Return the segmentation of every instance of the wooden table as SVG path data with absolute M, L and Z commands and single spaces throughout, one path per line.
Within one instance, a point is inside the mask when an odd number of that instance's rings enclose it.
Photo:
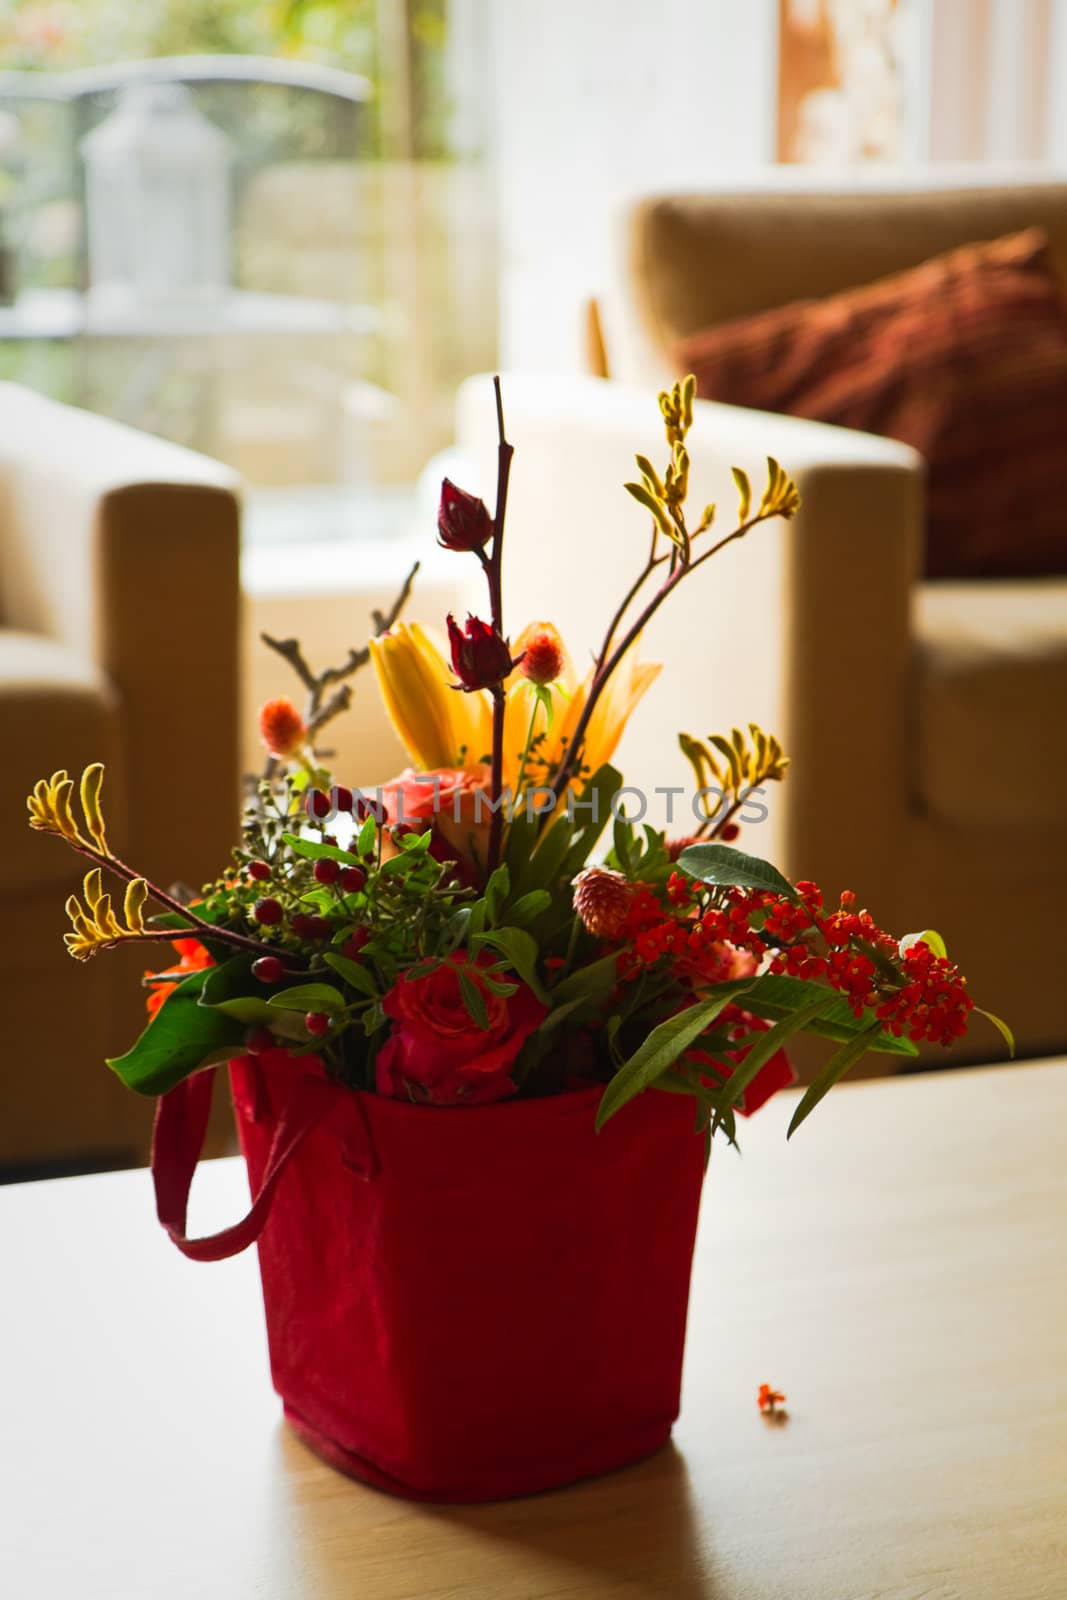
M 45 1183 L 1 1190 L 0 1595 L 118 1600 L 282 1600 L 595 1600 L 636 1596 L 731 1600 L 1064 1600 L 1067 1578 L 1067 1065 L 1046 1064 L 842 1086 L 785 1148 L 792 1096 L 782 1096 L 744 1129 L 744 1158 L 717 1152 L 705 1196 L 690 1326 L 684 1408 L 672 1448 L 621 1474 L 532 1500 L 463 1509 L 415 1507 L 344 1480 L 319 1463 L 284 1428 L 268 1381 L 254 1255 L 210 1267 L 185 1262 L 156 1231 L 144 1172 Z M 239 1165 L 220 1161 L 203 1173 L 199 1225 L 228 1221 L 244 1195 Z M 766 1379 L 788 1393 L 788 1421 L 774 1426 L 756 1412 L 756 1386 Z

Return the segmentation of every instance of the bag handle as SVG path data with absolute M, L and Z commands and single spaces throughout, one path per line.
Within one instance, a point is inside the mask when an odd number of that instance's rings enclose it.
M 357 1157 L 348 1149 L 343 1151 L 344 1164 L 366 1178 L 374 1177 L 376 1169 L 366 1123 L 356 1095 L 324 1079 L 305 1075 L 296 1082 L 279 1116 L 259 1187 L 247 1214 L 235 1224 L 211 1235 L 191 1239 L 186 1233 L 188 1200 L 193 1176 L 202 1151 L 211 1104 L 212 1085 L 216 1068 L 195 1072 L 159 1098 L 154 1125 L 151 1162 L 158 1219 L 178 1249 L 191 1260 L 215 1261 L 236 1255 L 259 1237 L 270 1213 L 275 1190 L 283 1171 L 308 1134 L 339 1106 L 352 1103 L 358 1110 L 362 1148 Z

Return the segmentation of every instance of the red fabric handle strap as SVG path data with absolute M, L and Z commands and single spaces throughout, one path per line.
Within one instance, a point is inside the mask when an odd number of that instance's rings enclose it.
M 154 1126 L 151 1162 L 158 1219 L 178 1249 L 191 1260 L 215 1261 L 237 1254 L 258 1238 L 268 1218 L 276 1186 L 286 1166 L 309 1133 L 339 1107 L 354 1105 L 359 1120 L 362 1149 L 356 1154 L 346 1147 L 341 1154 L 346 1166 L 369 1178 L 376 1169 L 362 1112 L 355 1094 L 323 1079 L 309 1076 L 299 1079 L 278 1118 L 259 1188 L 246 1215 L 238 1222 L 214 1234 L 190 1239 L 186 1231 L 188 1202 L 193 1176 L 202 1151 L 209 1116 L 214 1068 L 195 1073 L 159 1099 Z

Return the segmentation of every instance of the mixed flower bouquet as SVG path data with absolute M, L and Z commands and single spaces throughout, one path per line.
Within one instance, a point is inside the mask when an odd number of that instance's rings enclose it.
M 735 845 L 749 800 L 788 769 L 779 741 L 759 728 L 679 741 L 699 789 L 693 836 L 676 839 L 627 819 L 622 778 L 610 763 L 627 717 L 658 673 L 636 653 L 646 623 L 716 553 L 762 524 L 796 513 L 798 490 L 774 460 L 760 500 L 737 468 L 738 525 L 716 538 L 712 505 L 691 522 L 687 508 L 693 379 L 660 396 L 669 456 L 661 470 L 643 455 L 627 490 L 651 521 L 648 557 L 620 602 L 590 668 L 580 677 L 552 623 L 532 622 L 510 643 L 503 614 L 502 555 L 511 456 L 497 384 L 499 463 L 495 510 L 446 481 L 437 522 L 441 545 L 482 564 L 490 615 L 447 620 L 449 661 L 421 628 L 397 622 L 411 578 L 369 642 L 337 667 L 314 672 L 297 640 L 266 640 L 291 663 L 308 693 L 304 712 L 282 699 L 261 708 L 267 770 L 251 784 L 242 840 L 223 876 L 197 893 L 153 885 L 115 854 L 104 828 L 99 764 L 82 774 L 78 821 L 73 779 L 58 771 L 29 796 L 31 826 L 60 836 L 90 863 L 81 895 L 68 900 L 70 954 L 84 961 L 106 946 L 172 941 L 179 960 L 148 975 L 150 1023 L 132 1048 L 109 1063 L 130 1088 L 159 1097 L 152 1153 L 158 1216 L 176 1246 L 193 1259 L 215 1260 L 258 1242 L 273 1380 L 291 1425 L 326 1460 L 352 1476 L 415 1499 L 479 1500 L 538 1491 L 629 1463 L 665 1443 L 678 1412 L 691 1261 L 707 1150 L 793 1076 L 784 1047 L 798 1032 L 825 1036 L 836 1048 L 797 1104 L 790 1132 L 867 1049 L 913 1056 L 922 1040 L 950 1044 L 965 1032 L 975 1007 L 935 932 L 893 938 L 845 891 L 835 903 Z M 349 703 L 352 674 L 370 663 L 413 766 L 371 794 L 338 784 L 317 747 L 321 729 Z M 253 1201 L 243 1220 L 206 1238 L 186 1234 L 187 1205 L 218 1063 L 226 1061 Z M 121 907 L 104 881 L 125 885 Z
M 89 767 L 80 780 L 81 823 L 73 815 L 74 781 L 63 771 L 39 782 L 29 800 L 31 827 L 59 835 L 91 863 L 81 896 L 68 899 L 70 955 L 84 961 L 106 946 L 172 941 L 180 960 L 146 977 L 150 1022 L 137 1043 L 109 1064 L 132 1090 L 159 1096 L 208 1064 L 243 1054 L 270 1063 L 312 1055 L 338 1084 L 413 1103 L 454 1109 L 599 1085 L 598 1126 L 648 1088 L 691 1095 L 699 1129 L 735 1140 L 735 1114 L 749 1114 L 793 1077 L 782 1047 L 803 1031 L 838 1045 L 797 1106 L 789 1132 L 868 1049 L 913 1057 L 921 1040 L 950 1045 L 967 1030 L 974 1002 L 936 932 L 896 938 L 879 927 L 848 890 L 831 905 L 813 882 L 789 883 L 772 865 L 735 847 L 745 800 L 785 776 L 788 762 L 777 740 L 757 727 L 679 741 L 701 795 L 703 814 L 691 837 L 675 839 L 627 820 L 612 757 L 628 716 L 658 673 L 636 653 L 645 624 L 712 557 L 762 524 L 795 515 L 800 496 L 775 460 L 759 501 L 739 468 L 737 526 L 716 538 L 714 505 L 692 522 L 687 507 L 693 378 L 659 396 L 669 455 L 663 468 L 638 455 L 638 478 L 624 486 L 651 521 L 648 558 L 621 600 L 590 668 L 580 677 L 554 625 L 533 621 L 510 643 L 503 611 L 502 558 L 510 462 L 498 384 L 499 468 L 495 510 L 445 480 L 438 519 L 439 543 L 482 564 L 490 617 L 447 618 L 450 664 L 422 628 L 396 622 L 411 580 L 374 637 L 342 666 L 315 675 L 296 641 L 268 641 L 290 661 L 309 693 L 303 714 L 287 699 L 264 705 L 259 722 L 270 761 L 252 789 L 240 845 L 220 878 L 197 894 L 150 883 L 112 851 L 100 807 L 102 767 Z M 370 794 L 338 784 L 315 747 L 320 729 L 349 702 L 351 674 L 369 662 L 413 767 Z M 120 911 L 104 875 L 125 886 Z

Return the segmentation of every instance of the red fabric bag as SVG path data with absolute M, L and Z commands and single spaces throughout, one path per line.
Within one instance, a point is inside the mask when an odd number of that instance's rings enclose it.
M 632 1462 L 665 1444 L 678 1410 L 691 1261 L 704 1166 L 704 1141 L 695 1134 L 689 1097 L 647 1092 L 596 1133 L 593 1122 L 601 1089 L 459 1109 L 415 1105 L 346 1089 L 327 1080 L 316 1062 L 275 1053 L 268 1064 L 247 1056 L 229 1066 L 254 1205 L 241 1224 L 203 1241 L 185 1236 L 186 1202 L 206 1123 L 212 1073 L 190 1077 L 160 1101 L 153 1158 L 159 1216 L 181 1250 L 197 1259 L 219 1259 L 258 1239 L 273 1379 L 291 1426 L 326 1460 L 353 1476 L 411 1498 L 451 1501 L 496 1499 L 547 1489 Z

